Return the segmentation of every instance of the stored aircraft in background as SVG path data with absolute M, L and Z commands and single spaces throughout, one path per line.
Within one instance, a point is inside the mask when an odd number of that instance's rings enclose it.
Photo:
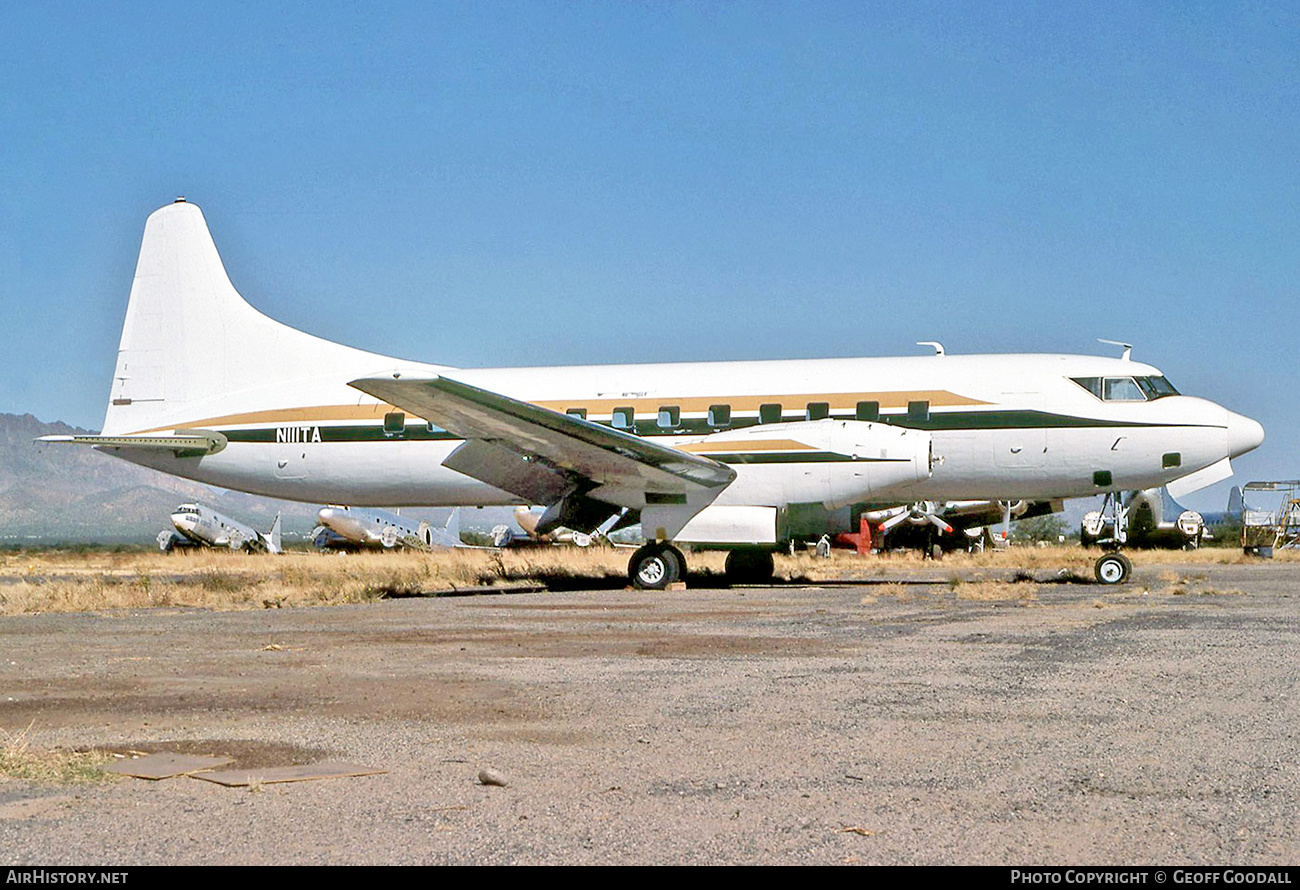
M 397 513 L 379 509 L 332 505 L 318 511 L 317 518 L 320 525 L 312 537 L 319 549 L 340 549 L 413 547 L 422 549 L 464 546 L 460 538 L 459 509 L 453 509 L 444 527 L 438 528 L 425 521 L 412 522 Z
M 837 536 L 835 543 L 865 552 L 871 549 L 921 549 L 931 553 L 937 548 L 945 551 L 962 550 L 981 551 L 1006 540 L 993 531 L 994 526 L 1058 512 L 1064 508 L 1061 500 L 1003 502 L 987 500 L 965 500 L 961 501 L 927 502 L 865 510 L 860 514 L 858 533 Z
M 524 534 L 518 535 L 509 525 L 503 524 L 493 527 L 491 534 L 493 547 L 505 547 L 537 544 L 550 545 L 570 544 L 584 548 L 601 541 L 607 541 L 606 533 L 619 517 L 615 516 L 589 534 L 562 527 L 555 528 L 548 533 L 539 533 L 538 528 L 546 509 L 521 505 L 514 508 L 514 520 Z
M 1122 496 L 1118 513 L 1109 519 L 1100 511 L 1090 511 L 1083 516 L 1080 532 L 1080 541 L 1083 546 L 1094 546 L 1100 540 L 1117 536 L 1114 522 L 1118 521 L 1124 532 L 1122 542 L 1130 547 L 1148 548 L 1196 549 L 1209 535 L 1205 519 L 1200 512 L 1187 509 L 1179 504 L 1165 487 L 1128 492 Z
M 274 321 L 249 305 L 231 285 L 199 208 L 182 199 L 153 213 L 146 222 L 102 434 L 45 438 L 90 445 L 141 465 L 227 488 L 294 500 L 372 506 L 547 504 L 538 532 L 564 527 L 589 533 L 620 511 L 640 523 L 647 542 L 631 556 L 628 575 L 638 587 L 663 588 L 685 572 L 684 549 L 728 549 L 728 576 L 737 580 L 771 577 L 773 551 L 794 540 L 850 531 L 853 509 L 927 501 L 1043 501 L 1154 487 L 1179 480 L 1190 490 L 1227 477 L 1231 458 L 1256 448 L 1264 437 L 1260 424 L 1206 400 L 1180 394 L 1158 369 L 1131 359 L 1066 355 L 949 355 L 877 358 L 479 369 L 461 369 L 397 359 L 332 343 Z M 1127 561 L 1108 553 L 1097 564 L 1098 577 L 1111 583 L 1127 577 Z
M 233 550 L 262 551 L 277 554 L 281 553 L 281 519 L 278 513 L 270 530 L 265 533 L 198 503 L 187 503 L 177 506 L 170 517 L 174 530 L 160 531 L 157 538 L 160 551 L 169 552 L 175 548 L 193 546 L 226 547 Z

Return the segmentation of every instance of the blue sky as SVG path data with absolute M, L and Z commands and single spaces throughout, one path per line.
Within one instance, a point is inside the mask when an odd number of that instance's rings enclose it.
M 0 410 L 99 427 L 144 217 L 181 193 L 203 208 L 236 287 L 264 312 L 309 331 L 367 349 L 455 365 L 480 365 L 912 354 L 915 340 L 942 340 L 951 352 L 1108 352 L 1094 338 L 1124 339 L 1186 392 L 1206 396 L 1263 422 L 1269 441 L 1239 463 L 1238 479 L 1300 477 L 1292 452 L 1300 416 L 1292 315 L 1297 304 L 1300 8 L 1292 3 L 528 3 L 92 4 L 0 2 Z M 1227 488 L 1216 487 L 1193 505 L 1220 510 Z

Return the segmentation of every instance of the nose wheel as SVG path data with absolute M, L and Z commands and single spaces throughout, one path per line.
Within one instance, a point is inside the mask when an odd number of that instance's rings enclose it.
M 1132 565 L 1128 558 L 1117 552 L 1112 552 L 1104 555 L 1097 560 L 1094 567 L 1095 578 L 1100 584 L 1113 585 L 1123 583 L 1127 581 L 1132 571 Z

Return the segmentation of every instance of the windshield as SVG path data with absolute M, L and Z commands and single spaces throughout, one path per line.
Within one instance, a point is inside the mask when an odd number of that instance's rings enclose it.
M 1115 377 L 1100 377 L 1070 378 L 1078 385 L 1104 401 L 1146 401 L 1179 394 L 1175 387 L 1163 376 L 1117 376 Z

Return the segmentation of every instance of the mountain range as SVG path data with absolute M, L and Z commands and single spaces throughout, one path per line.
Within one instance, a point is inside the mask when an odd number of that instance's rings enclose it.
M 171 528 L 169 516 L 180 502 L 198 502 L 260 529 L 268 529 L 279 511 L 286 538 L 307 537 L 316 524 L 316 512 L 321 505 L 289 502 L 226 490 L 160 473 L 85 447 L 37 443 L 36 437 L 54 434 L 81 434 L 93 432 L 58 422 L 43 422 L 31 415 L 0 414 L 0 546 L 65 543 L 152 543 L 159 531 Z M 402 511 L 413 518 L 444 522 L 448 511 Z M 479 522 L 491 522 L 495 517 L 483 516 Z

